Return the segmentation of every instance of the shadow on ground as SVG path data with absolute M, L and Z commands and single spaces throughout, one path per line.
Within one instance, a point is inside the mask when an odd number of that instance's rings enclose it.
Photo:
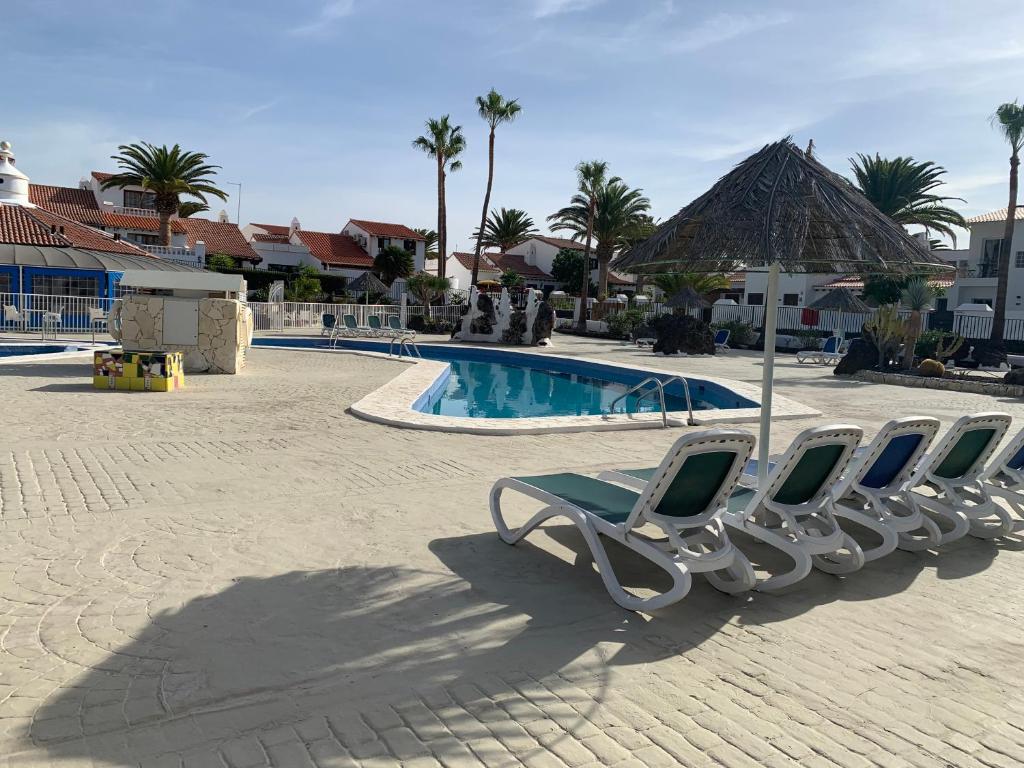
M 773 624 L 832 601 L 877 599 L 902 591 L 926 568 L 936 568 L 940 578 L 960 578 L 986 569 L 1001 548 L 1024 548 L 1020 538 L 998 542 L 967 539 L 936 555 L 897 552 L 844 580 L 816 572 L 781 595 L 723 596 L 698 577 L 687 599 L 647 617 L 622 610 L 608 598 L 583 540 L 573 526 L 550 526 L 533 535 L 545 548 L 526 541 L 512 548 L 490 533 L 436 539 L 428 545 L 445 569 L 433 572 L 401 567 L 351 567 L 239 579 L 223 591 L 188 601 L 177 610 L 154 613 L 148 625 L 132 632 L 133 640 L 91 667 L 41 706 L 24 738 L 25 748 L 44 747 L 53 758 L 91 758 L 99 764 L 124 765 L 127 746 L 149 728 L 174 749 L 183 718 L 197 725 L 204 739 L 217 739 L 273 724 L 288 707 L 267 712 L 252 703 L 266 701 L 295 707 L 295 696 L 313 695 L 319 707 L 357 708 L 373 695 L 415 696 L 414 691 L 513 672 L 539 677 L 562 669 L 584 656 L 605 681 L 611 667 L 652 663 L 700 645 L 728 622 L 750 625 Z M 609 542 L 612 562 L 624 586 L 641 589 L 659 588 L 658 572 L 630 551 Z M 760 561 L 765 553 L 743 540 L 740 545 Z M 564 548 L 569 558 L 554 557 L 546 548 Z
M 72 363 L 50 363 L 42 362 L 20 363 L 5 363 L 0 366 L 0 377 L 7 376 L 12 376 L 36 378 L 76 378 L 91 383 L 92 373 L 92 361 L 83 357 L 80 361 Z

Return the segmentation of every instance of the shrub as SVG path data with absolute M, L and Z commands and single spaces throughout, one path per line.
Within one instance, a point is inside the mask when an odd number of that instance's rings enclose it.
M 953 356 L 963 344 L 963 338 L 948 331 L 936 330 L 929 330 L 922 333 L 918 338 L 915 347 L 915 354 L 920 358 L 947 359 Z
M 726 329 L 730 331 L 729 345 L 733 347 L 753 345 L 757 340 L 759 334 L 751 325 L 738 319 L 716 322 L 711 326 L 715 329 Z
M 418 333 L 431 334 L 451 334 L 455 329 L 455 324 L 449 321 L 438 319 L 428 319 L 421 315 L 412 315 L 406 324 L 409 329 Z
M 608 325 L 609 333 L 613 338 L 630 339 L 633 331 L 638 327 L 645 323 L 645 313 L 637 309 L 629 309 L 609 315 L 606 319 Z

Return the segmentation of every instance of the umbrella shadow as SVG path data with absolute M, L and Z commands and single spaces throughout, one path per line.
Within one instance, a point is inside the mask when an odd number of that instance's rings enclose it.
M 20 363 L 6 363 L 0 366 L 0 377 L 8 376 L 42 378 L 74 378 L 91 381 L 92 373 L 92 361 L 84 359 L 77 363 L 48 363 L 42 362 Z

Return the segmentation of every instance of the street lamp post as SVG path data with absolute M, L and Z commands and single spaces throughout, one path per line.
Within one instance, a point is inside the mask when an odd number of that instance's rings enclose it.
M 234 185 L 238 187 L 237 200 L 236 225 L 240 226 L 241 224 L 240 210 L 241 204 L 241 192 L 242 184 L 239 182 L 233 182 L 227 181 L 226 184 Z

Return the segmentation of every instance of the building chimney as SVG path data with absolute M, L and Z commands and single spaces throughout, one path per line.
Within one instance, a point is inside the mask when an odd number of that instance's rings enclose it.
M 218 215 L 218 222 L 224 224 L 229 223 L 229 218 L 228 214 L 225 209 L 221 209 Z
M 0 203 L 14 204 L 27 206 L 31 206 L 29 198 L 29 178 L 15 167 L 15 158 L 11 150 L 11 143 L 7 141 L 0 141 Z
M 296 232 L 301 230 L 301 226 L 299 221 L 296 216 L 292 218 L 290 225 L 288 235 L 290 240 Z

